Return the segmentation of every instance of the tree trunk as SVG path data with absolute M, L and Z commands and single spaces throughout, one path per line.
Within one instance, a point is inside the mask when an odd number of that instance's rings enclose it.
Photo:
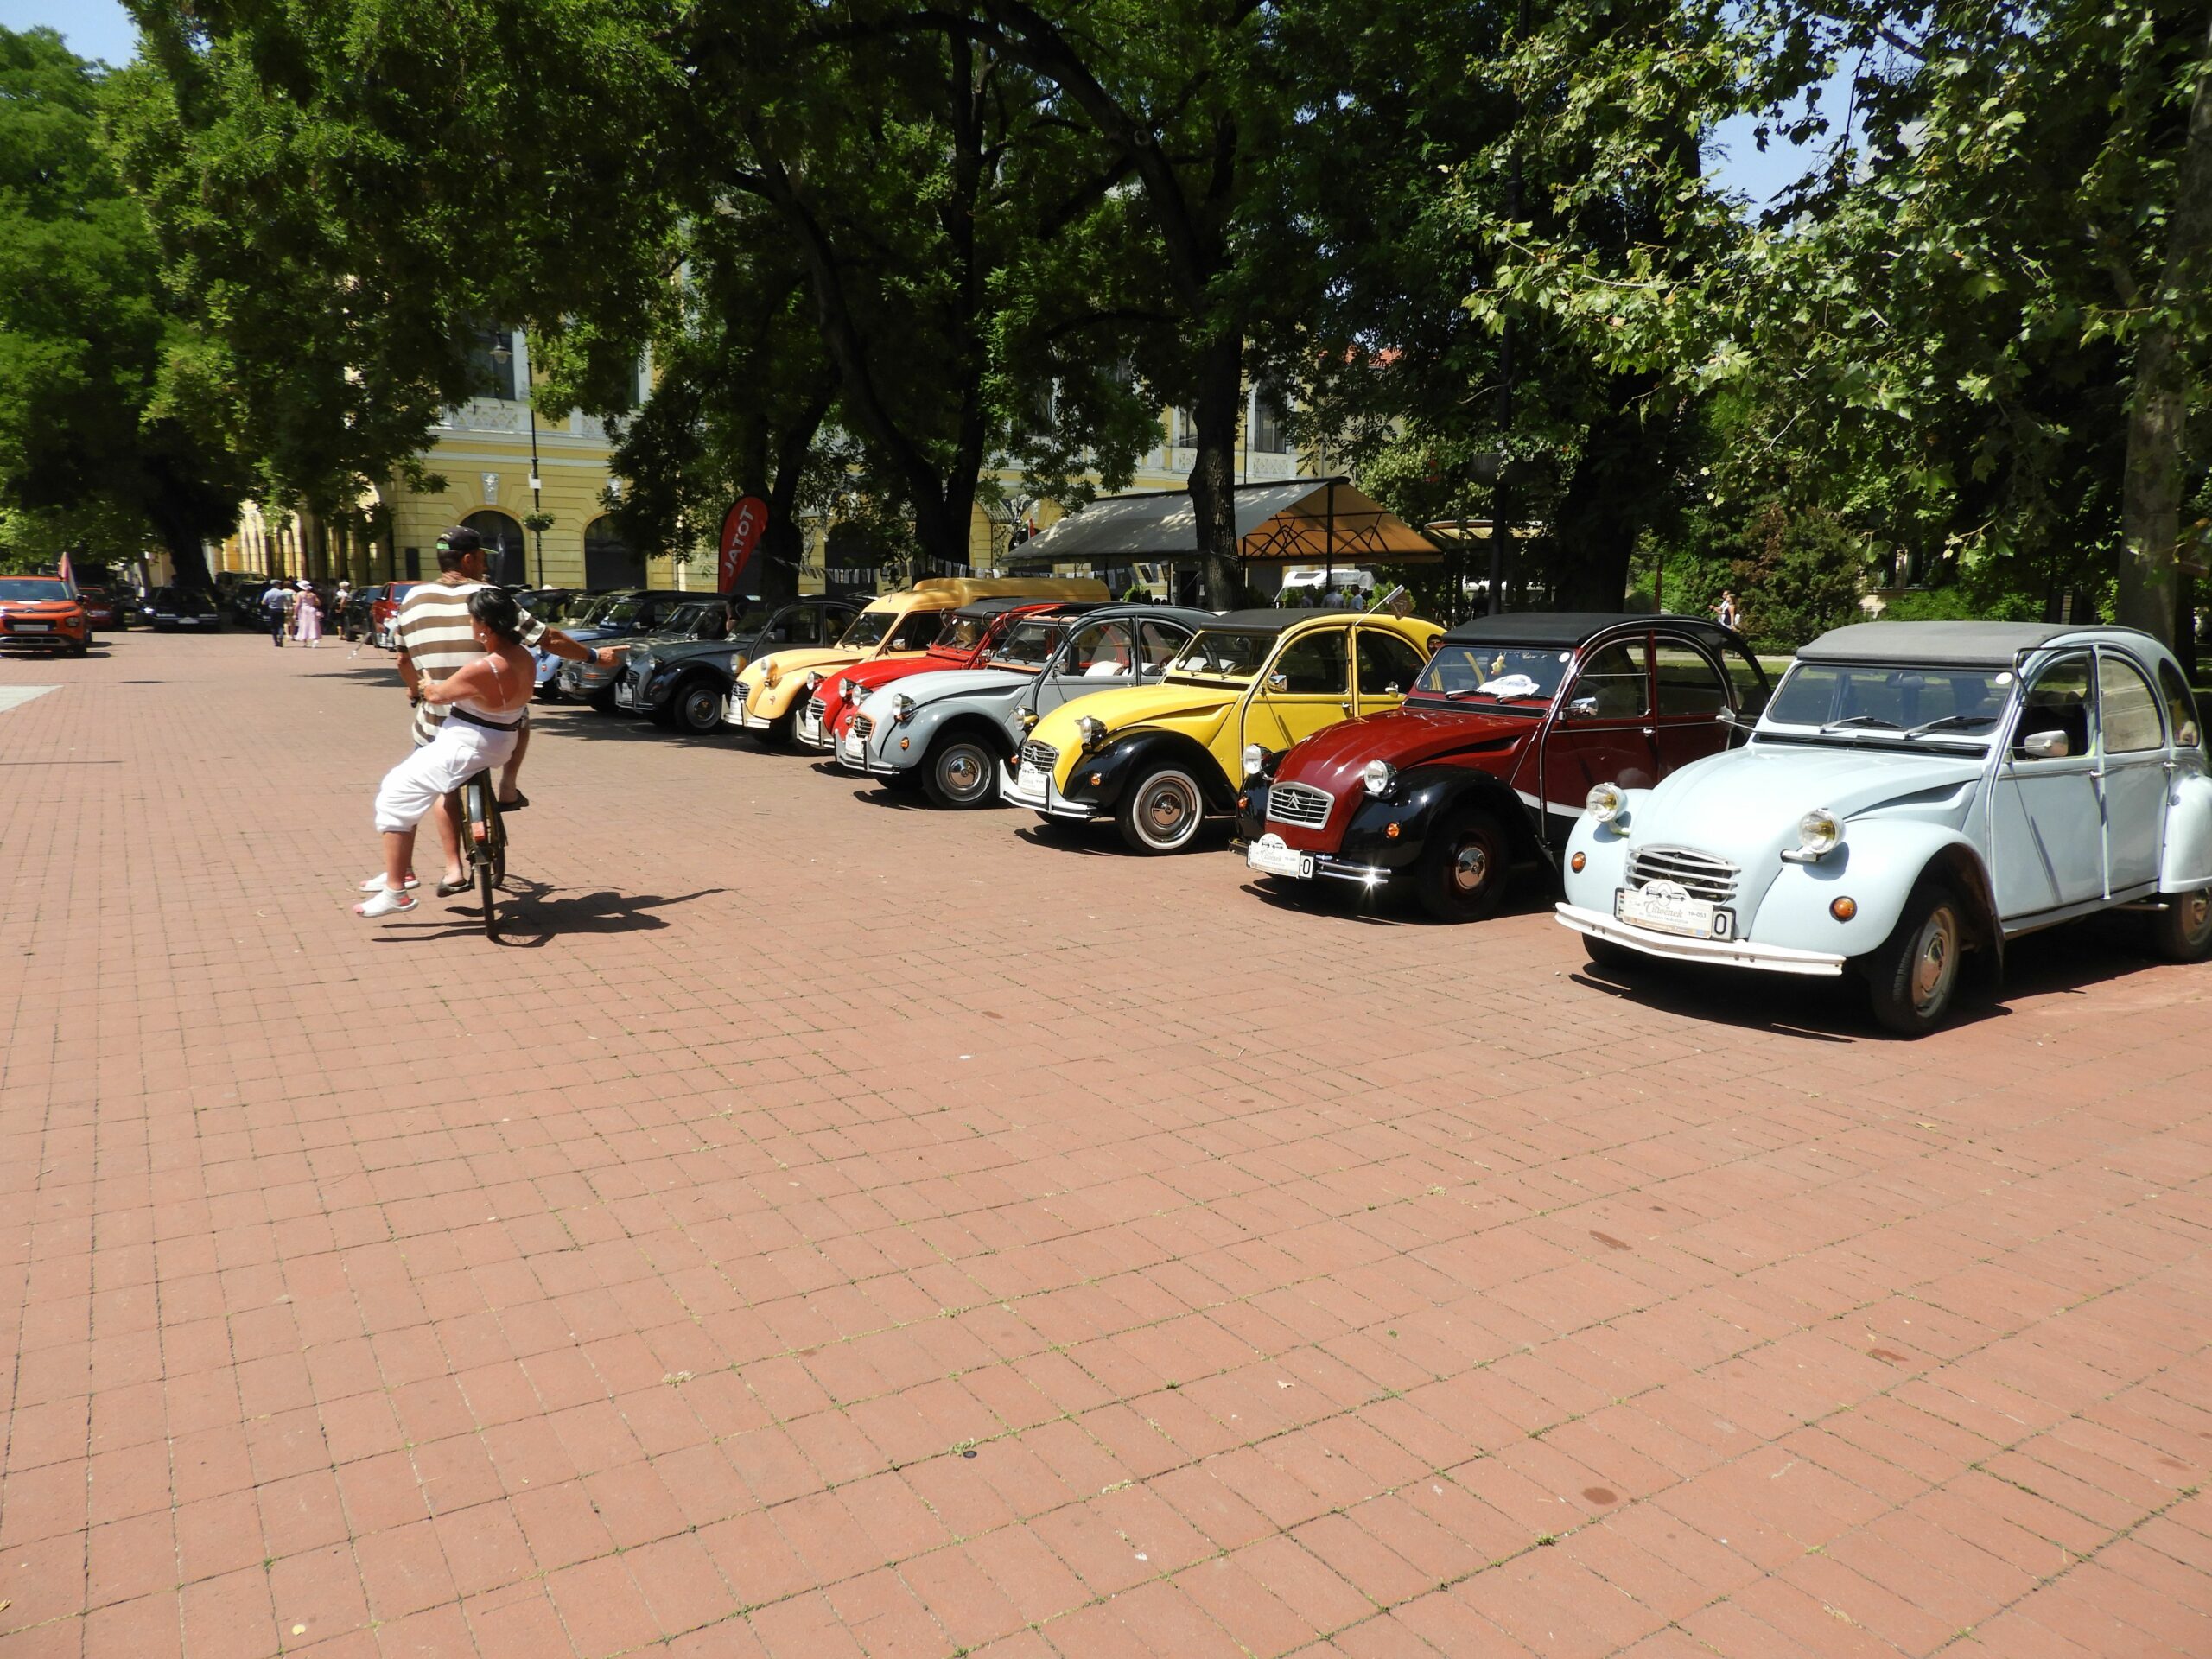
M 202 592 L 212 591 L 213 584 L 206 562 L 204 545 L 195 525 L 183 515 L 165 513 L 157 507 L 149 510 L 149 516 L 172 563 L 174 584 L 183 588 Z
M 1203 607 L 1217 610 L 1234 608 L 1245 596 L 1237 563 L 1238 541 L 1236 527 L 1234 451 L 1243 410 L 1241 333 L 1208 344 L 1202 353 L 1193 416 L 1197 455 L 1187 481 L 1195 518 Z
M 1647 430 L 1640 414 L 1641 399 L 1652 385 L 1650 376 L 1615 376 L 1609 411 L 1592 423 L 1584 439 L 1581 456 L 1558 509 L 1554 529 L 1554 602 L 1559 608 L 1618 611 L 1624 603 L 1633 556 L 1647 505 L 1660 481 L 1656 435 Z
M 2174 317 L 2190 284 L 2202 281 L 2202 270 L 2212 248 L 2212 33 L 2208 33 L 2206 57 L 2199 70 L 2169 225 L 2164 270 L 2151 299 L 2151 321 L 2138 337 L 2122 501 L 2124 543 L 2119 572 L 2118 620 L 2171 643 L 2177 611 L 2177 569 L 2189 374 Z

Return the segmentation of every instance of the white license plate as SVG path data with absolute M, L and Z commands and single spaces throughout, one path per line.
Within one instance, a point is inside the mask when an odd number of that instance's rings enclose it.
M 1049 774 L 1028 762 L 1023 761 L 1020 766 L 1017 777 L 1017 787 L 1025 794 L 1034 794 L 1041 798 L 1046 794 L 1050 780 Z
M 856 766 L 863 764 L 865 760 L 865 746 L 863 741 L 849 736 L 840 741 L 838 747 L 841 759 Z
M 1662 931 L 1703 938 L 1732 938 L 1734 919 L 1732 912 L 1683 893 L 1654 884 L 1643 889 L 1618 888 L 1615 901 L 1615 916 L 1623 922 Z
M 1289 849 L 1279 836 L 1269 832 L 1248 847 L 1248 868 L 1267 874 L 1303 880 L 1313 879 L 1313 855 Z
M 613 698 L 618 706 L 626 707 L 632 706 L 635 702 L 635 691 L 626 680 L 616 685 Z
M 19 622 L 13 625 L 15 632 L 27 633 L 47 633 L 52 631 L 51 625 L 41 622 Z

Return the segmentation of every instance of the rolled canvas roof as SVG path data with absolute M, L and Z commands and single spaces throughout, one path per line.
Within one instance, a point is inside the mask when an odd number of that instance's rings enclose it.
M 2110 632 L 2094 625 L 1962 620 L 1959 621 L 1875 621 L 1850 625 L 1829 631 L 1799 648 L 1796 655 L 1803 660 L 1857 662 L 1890 665 L 1936 664 L 1970 666 L 2010 667 L 2018 653 L 2087 630 Z
M 1428 538 L 1340 477 L 1236 486 L 1234 499 L 1240 556 L 1249 563 L 1313 565 L 1419 563 L 1436 560 L 1441 554 Z M 1197 519 L 1187 490 L 1105 497 L 1066 518 L 1010 554 L 1011 566 L 1122 561 L 1168 562 L 1196 559 Z

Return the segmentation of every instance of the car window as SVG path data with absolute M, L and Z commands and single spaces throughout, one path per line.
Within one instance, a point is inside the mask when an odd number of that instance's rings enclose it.
M 2203 741 L 2202 730 L 2190 688 L 2173 664 L 2163 661 L 2159 667 L 2159 683 L 2175 743 L 2179 747 L 2202 747 Z
M 1064 625 L 1052 620 L 1027 620 L 1015 625 L 993 650 L 990 660 L 995 664 L 1033 669 L 1041 668 L 1049 658 L 1064 630 Z
M 2027 736 L 2044 731 L 2060 731 L 2067 735 L 2069 753 L 2078 757 L 2091 753 L 2092 668 L 2088 656 L 2066 658 L 2044 668 L 2024 696 L 2022 715 L 2015 741 L 2016 748 Z
M 938 636 L 944 622 L 944 613 L 940 611 L 917 611 L 909 613 L 898 624 L 887 647 L 890 651 L 920 651 L 926 648 Z
M 1592 701 L 1596 719 L 1632 719 L 1645 716 L 1649 712 L 1648 684 L 1644 670 L 1642 641 L 1631 645 L 1624 641 L 1602 647 L 1586 660 L 1570 694 L 1570 701 Z
M 1128 674 L 1135 650 L 1130 625 L 1125 622 L 1100 622 L 1076 630 L 1059 671 L 1066 675 L 1103 677 Z
M 1141 624 L 1140 633 L 1144 669 L 1148 673 L 1160 671 L 1179 654 L 1192 635 L 1189 630 L 1157 621 L 1147 620 Z
M 1760 664 L 1741 646 L 1731 645 L 1723 651 L 1722 656 L 1735 692 L 1738 709 L 1749 716 L 1764 711 L 1772 689 Z
M 1687 645 L 1662 639 L 1655 647 L 1658 713 L 1662 716 L 1715 715 L 1727 704 L 1727 694 L 1717 670 L 1702 652 Z
M 2099 653 L 2100 724 L 2106 752 L 2115 753 L 2138 753 L 2162 748 L 2164 738 L 2157 698 L 2148 681 L 2128 661 L 2111 654 Z
M 1412 690 L 1427 661 L 1419 651 L 1402 636 L 1376 628 L 1363 628 L 1358 631 L 1356 649 L 1359 692 L 1368 696 L 1402 696 Z
M 942 616 L 940 627 L 929 642 L 936 647 L 949 652 L 969 653 L 981 645 L 995 620 L 991 615 L 949 613 Z
M 1268 674 L 1268 689 L 1282 695 L 1342 695 L 1346 690 L 1348 675 L 1347 638 L 1349 631 L 1338 626 L 1314 631 L 1292 642 L 1280 653 Z

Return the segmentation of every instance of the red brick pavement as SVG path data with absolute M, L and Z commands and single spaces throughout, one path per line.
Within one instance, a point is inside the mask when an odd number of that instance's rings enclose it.
M 372 868 L 369 790 L 404 743 L 404 709 L 381 665 L 225 639 L 129 637 L 90 662 L 0 666 L 0 683 L 60 688 L 0 715 L 0 1210 L 7 1427 L 0 1506 L 0 1650 L 10 1659 L 502 1655 L 1450 1654 L 2179 1656 L 2212 1653 L 2212 1322 L 2205 972 L 2146 967 L 2113 941 L 2080 932 L 2022 950 L 2008 1002 L 1920 1045 L 1882 1041 L 1822 988 L 1678 980 L 1605 988 L 1539 908 L 1478 928 L 1438 929 L 1264 902 L 1229 854 L 1141 862 L 1102 837 L 1039 837 L 1013 814 L 938 815 L 729 741 L 692 744 L 565 710 L 542 720 L 515 865 L 537 888 L 502 948 L 439 906 L 381 928 L 347 915 L 347 885 Z

